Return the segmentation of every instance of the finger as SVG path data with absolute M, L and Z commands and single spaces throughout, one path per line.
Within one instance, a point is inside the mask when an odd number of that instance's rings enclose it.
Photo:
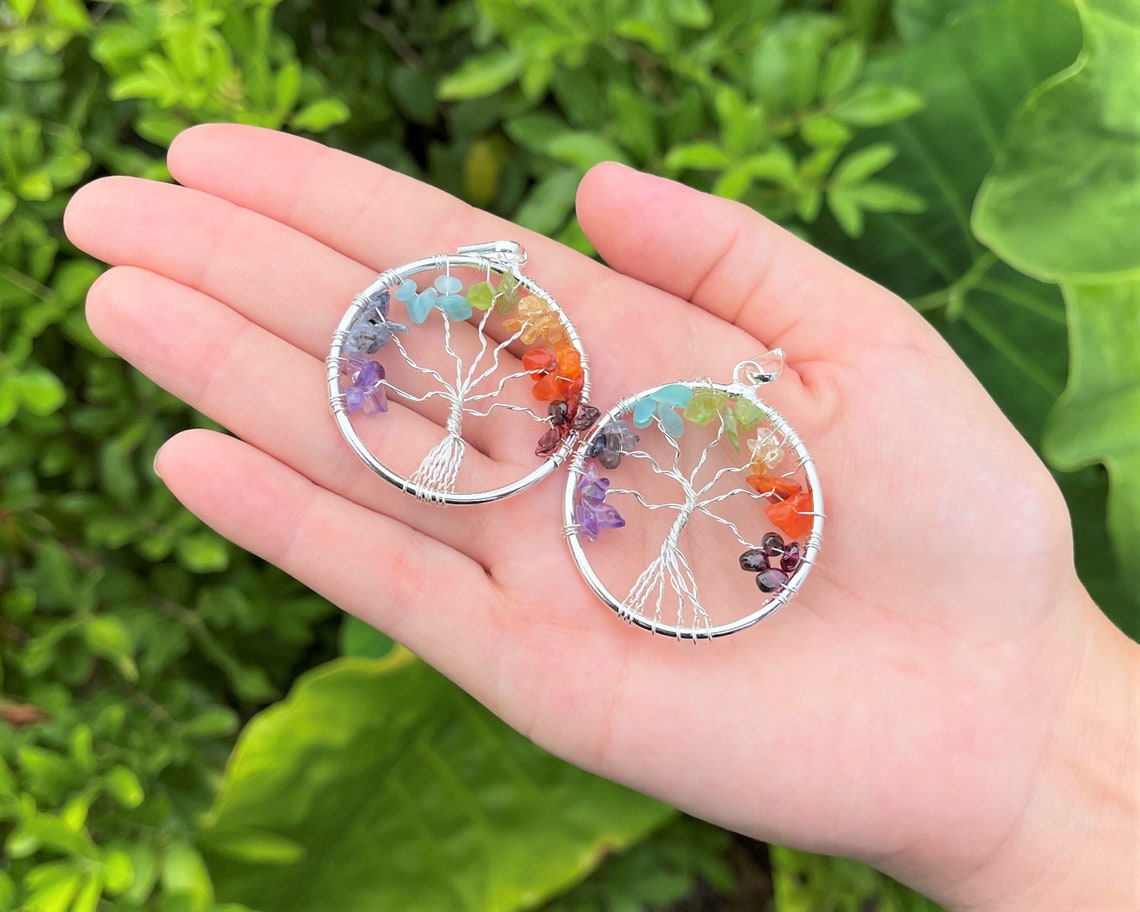
M 372 270 L 275 221 L 199 191 L 134 178 L 106 178 L 79 190 L 65 213 L 68 234 L 77 245 L 111 264 L 136 266 L 170 278 L 184 286 L 197 288 L 314 358 L 327 356 L 332 332 L 353 295 L 374 279 Z M 472 422 L 464 435 L 468 442 L 508 463 L 531 454 L 540 433 L 528 422 Z M 420 403 L 410 402 L 406 406 L 444 426 L 448 404 L 439 398 Z M 393 381 L 412 390 L 421 385 L 397 356 L 386 360 Z M 502 375 L 520 370 L 522 366 L 508 353 L 502 353 Z M 432 347 L 429 339 L 418 338 L 407 345 L 414 353 Z M 473 329 L 462 323 L 463 330 L 474 336 Z
M 333 429 L 324 390 L 325 365 L 200 292 L 136 267 L 116 267 L 97 279 L 88 295 L 87 316 L 94 334 L 164 388 L 315 483 L 366 508 L 382 512 L 469 555 L 489 569 L 497 551 L 487 545 L 495 536 L 473 533 L 494 518 L 479 509 L 459 517 L 406 496 L 398 496 L 357 458 Z M 394 451 L 425 453 L 440 439 L 439 426 L 392 401 L 388 413 L 368 417 L 356 427 L 370 450 L 392 465 Z M 473 489 L 492 489 L 522 474 L 469 449 L 461 480 Z M 161 302 L 161 319 L 155 319 L 155 302 Z
M 776 346 L 782 346 L 797 365 L 816 360 L 824 361 L 855 350 L 859 345 L 887 341 L 894 344 L 917 333 L 931 334 L 924 321 L 903 301 L 743 205 L 611 162 L 593 168 L 581 182 L 576 209 L 583 229 L 605 260 L 614 268 L 686 300 Z
M 492 641 L 500 597 L 480 565 L 428 536 L 333 494 L 261 451 L 232 437 L 195 429 L 175 436 L 159 451 L 155 469 L 174 495 L 189 509 L 226 538 L 278 566 L 325 597 L 393 637 L 436 666 L 473 681 L 491 675 L 490 663 L 497 651 Z M 450 635 L 439 635 L 444 624 Z
M 597 372 L 596 401 L 612 401 L 649 385 L 680 377 L 727 374 L 736 362 L 756 354 L 756 340 L 680 300 L 622 276 L 557 243 L 474 208 L 441 191 L 367 161 L 302 138 L 254 127 L 216 124 L 192 128 L 179 135 L 171 147 L 168 160 L 172 173 L 180 182 L 286 224 L 346 256 L 379 271 L 408 260 L 472 243 L 503 238 L 518 240 L 530 252 L 527 271 L 561 302 L 580 332 Z

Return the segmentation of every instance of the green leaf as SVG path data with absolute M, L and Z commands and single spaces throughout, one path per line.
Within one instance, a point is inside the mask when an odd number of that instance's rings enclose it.
M 978 198 L 973 223 L 978 236 L 1005 260 L 1036 278 L 1086 283 L 1114 278 L 1133 279 L 1140 277 L 1140 4 L 1134 0 L 1082 0 L 1087 39 L 1081 64 L 1036 89 L 1019 112 Z
M 87 30 L 89 23 L 86 8 L 80 0 L 43 0 L 44 7 L 48 15 L 55 25 L 69 31 L 81 32 Z
M 436 120 L 437 112 L 436 103 L 431 86 L 418 71 L 408 66 L 397 66 L 393 72 L 390 85 L 393 97 L 404 114 L 416 123 L 429 124 Z
M 551 235 L 563 226 L 573 211 L 576 193 L 580 180 L 580 172 L 575 169 L 561 169 L 542 179 L 530 192 L 515 214 L 515 222 L 540 234 Z
M 100 615 L 91 618 L 85 622 L 82 629 L 89 647 L 94 654 L 107 658 L 127 680 L 133 681 L 137 679 L 138 673 L 133 659 L 134 647 L 133 637 L 124 622 L 114 615 Z
M 30 16 L 36 5 L 37 0 L 8 0 L 7 4 L 21 24 L 26 24 Z
M 862 127 L 878 126 L 907 118 L 923 108 L 922 97 L 909 89 L 900 86 L 879 84 L 868 84 L 862 86 L 846 97 L 836 102 L 830 109 L 830 113 L 839 120 L 850 125 Z
M 383 658 L 395 648 L 395 643 L 390 637 L 355 616 L 346 614 L 342 620 L 340 628 L 340 655 L 348 657 L 373 658 Z
M 670 150 L 665 158 L 664 165 L 667 170 L 674 173 L 684 169 L 705 170 L 718 170 L 726 167 L 729 163 L 728 157 L 720 146 L 705 142 L 701 142 L 678 146 Z
M 769 851 L 772 874 L 772 884 L 776 907 L 781 912 L 819 912 L 823 910 L 852 910 L 870 908 L 892 912 L 942 912 L 939 905 L 860 862 L 847 859 L 811 854 L 773 845 Z
M 704 0 L 666 0 L 665 6 L 671 19 L 679 25 L 690 28 L 699 29 L 707 28 L 712 22 L 712 11 Z
M 460 100 L 481 97 L 499 91 L 514 81 L 520 73 L 521 59 L 509 50 L 501 49 L 484 55 L 468 59 L 454 72 L 444 77 L 437 86 L 436 95 L 441 100 Z
M 22 397 L 18 380 L 15 376 L 10 374 L 0 373 L 0 427 L 7 425 L 15 416 L 19 409 Z
M 603 161 L 615 161 L 629 165 L 629 160 L 621 149 L 608 139 L 597 134 L 585 132 L 570 132 L 554 138 L 546 144 L 546 153 L 555 159 L 574 166 L 584 171 Z
M 0 188 L 0 226 L 4 223 L 15 210 L 18 201 L 16 196 L 8 190 Z
M 36 868 L 28 876 L 28 894 L 20 912 L 67 912 L 87 877 L 83 872 L 65 864 L 50 865 L 43 865 Z
M 58 378 L 48 370 L 41 368 L 33 368 L 22 373 L 17 381 L 24 406 L 34 414 L 45 416 L 54 413 L 66 402 L 66 390 Z
M 1068 385 L 1046 425 L 1045 452 L 1054 466 L 1069 471 L 1095 463 L 1105 464 L 1110 480 L 1108 526 L 1127 593 L 1140 592 L 1140 567 L 1135 558 L 1140 526 L 1140 394 L 1140 279 L 1132 281 L 1083 285 L 1067 282 L 1064 286 L 1071 330 L 1070 343 L 1071 353 Z M 1140 636 L 1140 602 L 1134 598 L 1130 607 L 1113 612 L 1114 619 L 1129 635 Z
M 911 45 L 927 39 L 953 17 L 960 14 L 978 0 L 893 0 L 892 10 L 897 29 L 905 41 Z
M 620 83 L 612 83 L 608 89 L 608 96 L 613 118 L 614 137 L 640 162 L 645 163 L 652 159 L 657 153 L 658 142 L 653 107 L 649 100 L 630 86 Z
M 847 156 L 836 168 L 832 176 L 832 183 L 839 186 L 849 186 L 864 182 L 867 178 L 881 170 L 898 156 L 898 150 L 888 143 L 878 143 L 863 148 Z
M 800 134 L 804 141 L 814 147 L 836 147 L 845 145 L 852 137 L 852 132 L 835 118 L 822 114 L 814 114 L 804 119 L 800 126 Z
M 869 181 L 854 187 L 849 187 L 844 190 L 862 209 L 877 212 L 917 213 L 925 210 L 926 202 L 920 195 L 895 185 L 879 181 Z
M 104 884 L 101 876 L 96 874 L 88 876 L 77 894 L 70 907 L 70 912 L 96 912 L 101 897 L 102 897 Z
M 298 842 L 273 833 L 248 828 L 241 830 L 234 829 L 212 834 L 209 841 L 209 848 L 211 852 L 233 861 L 238 861 L 257 866 L 278 866 L 285 867 L 297 864 L 305 858 L 306 848 Z
M 117 764 L 104 777 L 104 789 L 110 795 L 123 807 L 134 808 L 141 804 L 145 796 L 142 786 L 137 776 L 132 770 L 121 764 Z
M 225 540 L 211 531 L 205 530 L 187 535 L 179 539 L 176 546 L 176 553 L 180 562 L 189 570 L 196 573 L 216 573 L 224 570 L 229 566 L 230 552 L 229 547 Z
M 862 234 L 863 226 L 863 216 L 856 200 L 848 191 L 840 190 L 832 190 L 827 195 L 827 202 L 829 208 L 844 232 L 853 237 L 857 237 Z
M 864 199 L 865 231 L 858 245 L 818 224 L 816 240 L 853 267 L 907 297 L 929 313 L 944 336 L 975 373 L 1021 433 L 1039 448 L 1047 416 L 1064 386 L 1067 357 L 1064 303 L 1057 288 L 1037 281 L 1003 265 L 970 232 L 970 209 L 1017 105 L 1040 82 L 1072 62 L 1080 47 L 1080 26 L 1073 12 L 1061 4 L 1041 4 L 1032 0 L 1001 0 L 968 7 L 920 45 L 869 63 L 867 78 L 876 82 L 907 85 L 924 97 L 927 106 L 911 119 L 859 134 L 865 143 L 886 142 L 899 148 L 899 157 L 881 172 L 883 182 L 921 198 L 927 205 L 920 215 L 876 214 Z M 1100 605 L 1124 625 L 1130 616 L 1110 555 L 1104 524 L 1104 480 L 1090 467 L 1059 480 L 1074 516 L 1078 572 Z M 871 204 L 882 191 L 877 177 L 872 186 Z
M 132 886 L 135 880 L 135 873 L 131 858 L 126 852 L 115 849 L 107 849 L 102 859 L 102 875 L 106 890 L 112 895 L 117 895 L 122 893 Z
M 351 112 L 347 105 L 338 98 L 321 98 L 307 104 L 288 120 L 292 129 L 317 133 L 323 132 L 332 126 L 345 122 L 350 118 Z
M 1140 570 L 1135 559 L 1140 543 L 1140 452 L 1134 432 L 1140 393 L 1137 366 L 1140 362 L 1140 247 L 1135 230 L 1140 218 L 1140 95 L 1136 82 L 1140 67 L 1140 1 L 1083 0 L 1078 6 L 1085 32 L 1085 46 L 1076 65 L 1038 88 L 1018 113 L 972 213 L 975 230 L 999 255 L 1027 273 L 1061 282 L 1069 314 L 1071 359 L 1068 385 L 1050 420 L 1045 452 L 1057 467 L 1070 469 L 1102 461 L 1110 476 L 1108 527 L 1130 605 L 1102 605 L 1130 635 L 1140 635 Z
M 853 86 L 862 71 L 865 60 L 865 49 L 862 41 L 851 39 L 834 46 L 825 59 L 820 96 L 826 101 L 836 98 Z
M 206 909 L 213 901 L 213 887 L 210 874 L 199 852 L 192 846 L 183 842 L 175 842 L 167 850 L 162 862 L 161 881 L 164 889 L 171 895 L 184 897 L 188 902 L 190 912 Z
M 530 908 L 584 876 L 606 853 L 638 839 L 673 814 L 670 809 L 561 762 L 535 747 L 427 666 L 400 649 L 383 660 L 340 659 L 302 677 L 284 702 L 253 718 L 239 738 L 203 839 L 219 898 L 277 912 L 326 908 L 347 912 L 381 909 L 469 908 L 507 910 Z M 250 831 L 272 835 L 302 848 L 304 856 L 291 864 L 258 864 L 224 855 L 225 842 Z

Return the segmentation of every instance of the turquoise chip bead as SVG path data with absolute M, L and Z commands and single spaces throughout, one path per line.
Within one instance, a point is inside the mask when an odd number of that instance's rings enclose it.
M 660 403 L 683 408 L 688 405 L 692 397 L 692 389 L 682 384 L 669 384 L 656 391 L 653 395 L 653 399 Z
M 405 280 L 400 285 L 396 294 L 397 299 L 407 304 L 411 302 L 415 297 L 417 293 L 417 286 L 415 282 L 410 280 Z
M 438 294 L 434 288 L 429 288 L 415 295 L 407 304 L 408 317 L 413 323 L 422 324 L 425 320 L 438 299 Z
M 452 293 L 441 296 L 436 303 L 436 306 L 452 319 L 464 320 L 472 316 L 472 307 L 462 295 Z
M 649 397 L 645 397 L 637 402 L 634 407 L 632 417 L 634 426 L 640 428 L 648 427 L 652 420 L 656 407 L 655 401 Z
M 448 275 L 441 275 L 436 278 L 434 284 L 435 288 L 443 295 L 454 295 L 462 289 L 462 284 L 461 280 L 454 276 Z

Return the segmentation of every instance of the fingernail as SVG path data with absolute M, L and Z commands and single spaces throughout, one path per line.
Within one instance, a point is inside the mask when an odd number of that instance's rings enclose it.
M 158 478 L 162 478 L 158 468 L 158 464 L 161 453 L 165 446 L 163 443 L 156 452 L 154 457 L 153 468 L 154 473 Z

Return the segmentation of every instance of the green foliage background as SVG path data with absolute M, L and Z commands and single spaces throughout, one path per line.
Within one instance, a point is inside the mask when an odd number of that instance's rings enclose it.
M 222 119 L 304 132 L 416 176 L 587 251 L 572 211 L 574 188 L 589 165 L 616 158 L 746 202 L 913 301 L 951 341 L 1023 433 L 1053 465 L 1073 511 L 1080 574 L 1102 606 L 1136 636 L 1140 518 L 1140 2 L 1131 0 L 839 0 L 492 0 L 305 3 L 300 0 L 3 0 L 0 12 L 0 908 L 42 912 L 353 909 L 633 910 L 665 907 L 700 888 L 728 898 L 735 889 L 726 834 L 553 760 L 412 657 L 216 536 L 179 508 L 150 470 L 154 451 L 175 430 L 207 422 L 121 364 L 94 339 L 83 321 L 83 295 L 100 268 L 63 239 L 60 216 L 73 188 L 102 172 L 164 178 L 163 147 L 189 124 Z M 790 910 L 925 909 L 931 904 L 860 865 L 776 848 L 771 856 L 775 908 Z

